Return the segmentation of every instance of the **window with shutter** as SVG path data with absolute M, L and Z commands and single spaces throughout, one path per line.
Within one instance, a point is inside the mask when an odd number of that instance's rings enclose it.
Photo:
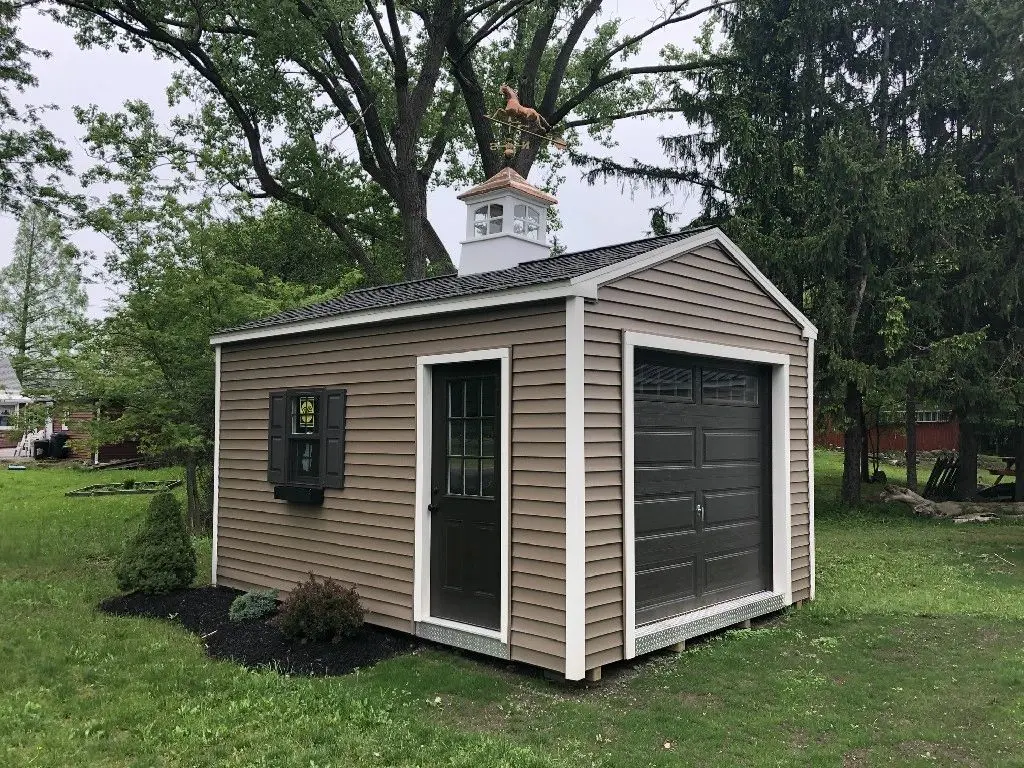
M 275 484 L 313 488 L 344 488 L 344 447 L 346 390 L 325 390 L 320 388 L 271 392 L 269 400 L 268 444 L 268 481 Z

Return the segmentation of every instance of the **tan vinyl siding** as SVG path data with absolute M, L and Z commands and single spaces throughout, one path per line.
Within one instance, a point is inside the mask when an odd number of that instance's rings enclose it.
M 221 429 L 218 546 L 218 579 L 223 584 L 244 588 L 263 586 L 287 590 L 311 571 L 355 584 L 366 606 L 370 622 L 412 632 L 416 416 L 415 395 L 416 357 L 502 347 L 512 348 L 512 380 L 511 515 L 511 650 L 513 659 L 564 672 L 565 331 L 564 304 L 512 307 L 476 313 L 229 345 L 222 349 Z M 302 385 L 347 388 L 345 490 L 326 490 L 323 508 L 304 508 L 273 500 L 273 487 L 266 481 L 268 392 Z
M 622 441 L 621 340 L 623 331 L 635 331 L 782 353 L 790 356 L 792 567 L 794 600 L 809 598 L 808 516 L 806 340 L 801 338 L 801 328 L 719 248 L 708 246 L 600 288 L 597 303 L 587 307 L 585 318 L 585 414 L 587 494 L 587 600 L 586 668 L 623 659 L 624 607 L 622 556 Z

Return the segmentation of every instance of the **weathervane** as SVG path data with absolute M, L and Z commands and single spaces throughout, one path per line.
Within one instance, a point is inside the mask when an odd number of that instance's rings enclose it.
M 534 137 L 541 142 L 547 142 L 559 150 L 567 149 L 567 142 L 559 135 L 547 135 L 551 130 L 551 126 L 536 109 L 522 105 L 515 90 L 507 85 L 502 85 L 500 89 L 501 94 L 506 100 L 505 108 L 496 110 L 488 119 L 503 127 L 503 137 L 489 145 L 493 151 L 503 150 L 505 157 L 510 160 L 520 149 L 528 149 L 531 145 L 529 138 L 524 138 L 524 135 Z

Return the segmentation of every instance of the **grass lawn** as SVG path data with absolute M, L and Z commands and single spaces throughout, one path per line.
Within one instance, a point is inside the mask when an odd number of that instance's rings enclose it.
M 110 561 L 146 502 L 138 497 L 65 498 L 64 491 L 91 483 L 124 479 L 127 473 L 60 470 L 0 471 L 0 765 L 23 766 L 469 766 L 850 766 L 905 765 L 1024 766 L 1024 526 L 1003 523 L 971 526 L 911 519 L 901 509 L 870 505 L 850 516 L 836 511 L 839 457 L 821 453 L 818 462 L 818 601 L 757 628 L 721 634 L 680 655 L 662 654 L 608 670 L 600 687 L 579 690 L 439 650 L 387 661 L 358 675 L 332 679 L 291 678 L 206 659 L 197 638 L 164 622 L 100 616 L 93 605 L 114 590 Z M 173 477 L 169 470 L 131 473 L 138 481 Z M 203 542 L 201 575 L 208 575 L 209 543 Z

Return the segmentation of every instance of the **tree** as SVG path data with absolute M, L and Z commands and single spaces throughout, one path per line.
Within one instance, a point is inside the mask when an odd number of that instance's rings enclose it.
M 843 500 L 858 503 L 864 463 L 863 398 L 870 389 L 883 389 L 909 357 L 921 358 L 944 334 L 961 334 L 974 329 L 955 329 L 940 320 L 963 264 L 976 244 L 968 235 L 972 223 L 960 207 L 968 188 L 949 152 L 924 140 L 921 127 L 932 119 L 934 108 L 919 85 L 937 65 L 934 53 L 954 26 L 949 17 L 950 3 L 872 1 L 840 7 L 828 2 L 788 3 L 753 0 L 716 11 L 723 39 L 706 26 L 700 58 L 734 59 L 744 64 L 685 74 L 677 88 L 679 106 L 693 130 L 661 140 L 670 164 L 613 163 L 601 158 L 577 158 L 591 164 L 590 179 L 610 176 L 642 183 L 666 194 L 679 185 L 695 186 L 701 194 L 701 223 L 719 223 L 818 326 L 816 391 L 841 419 L 845 427 Z
M 50 386 L 56 360 L 62 350 L 69 346 L 71 333 L 84 318 L 87 305 L 80 253 L 64 237 L 60 220 L 39 205 L 31 205 L 23 211 L 15 241 L 13 258 L 10 264 L 0 270 L 0 345 L 11 358 L 13 367 L 27 391 L 44 389 Z
M 70 173 L 70 154 L 41 120 L 47 108 L 16 105 L 16 94 L 21 94 L 38 83 L 27 60 L 28 56 L 46 57 L 48 53 L 28 46 L 18 38 L 16 3 L 4 2 L 0 4 L 0 97 L 0 210 L 19 212 L 27 201 L 48 199 L 54 202 L 65 198 L 60 189 L 60 173 Z
M 427 188 L 448 174 L 466 172 L 458 151 L 470 148 L 479 153 L 479 171 L 493 175 L 504 162 L 489 115 L 497 105 L 497 86 L 503 79 L 516 83 L 525 102 L 534 102 L 550 124 L 571 130 L 587 127 L 599 133 L 620 118 L 676 112 L 662 79 L 671 74 L 732 64 L 717 57 L 682 57 L 652 65 L 629 64 L 653 33 L 735 2 L 726 0 L 691 10 L 688 0 L 667 3 L 663 15 L 636 34 L 623 34 L 619 19 L 600 20 L 602 1 L 456 0 L 399 1 L 246 0 L 228 5 L 212 0 L 140 3 L 104 0 L 52 0 L 46 4 L 54 17 L 74 27 L 81 45 L 147 46 L 187 68 L 170 89 L 173 99 L 196 101 L 199 110 L 178 122 L 196 155 L 216 154 L 227 182 L 255 197 L 270 197 L 317 218 L 336 236 L 372 283 L 386 279 L 366 247 L 368 223 L 346 212 L 344 191 L 356 180 L 384 193 L 399 213 L 405 278 L 423 277 L 429 267 L 450 268 L 450 259 L 426 215 Z M 511 164 L 525 176 L 539 156 L 536 145 L 517 154 Z

